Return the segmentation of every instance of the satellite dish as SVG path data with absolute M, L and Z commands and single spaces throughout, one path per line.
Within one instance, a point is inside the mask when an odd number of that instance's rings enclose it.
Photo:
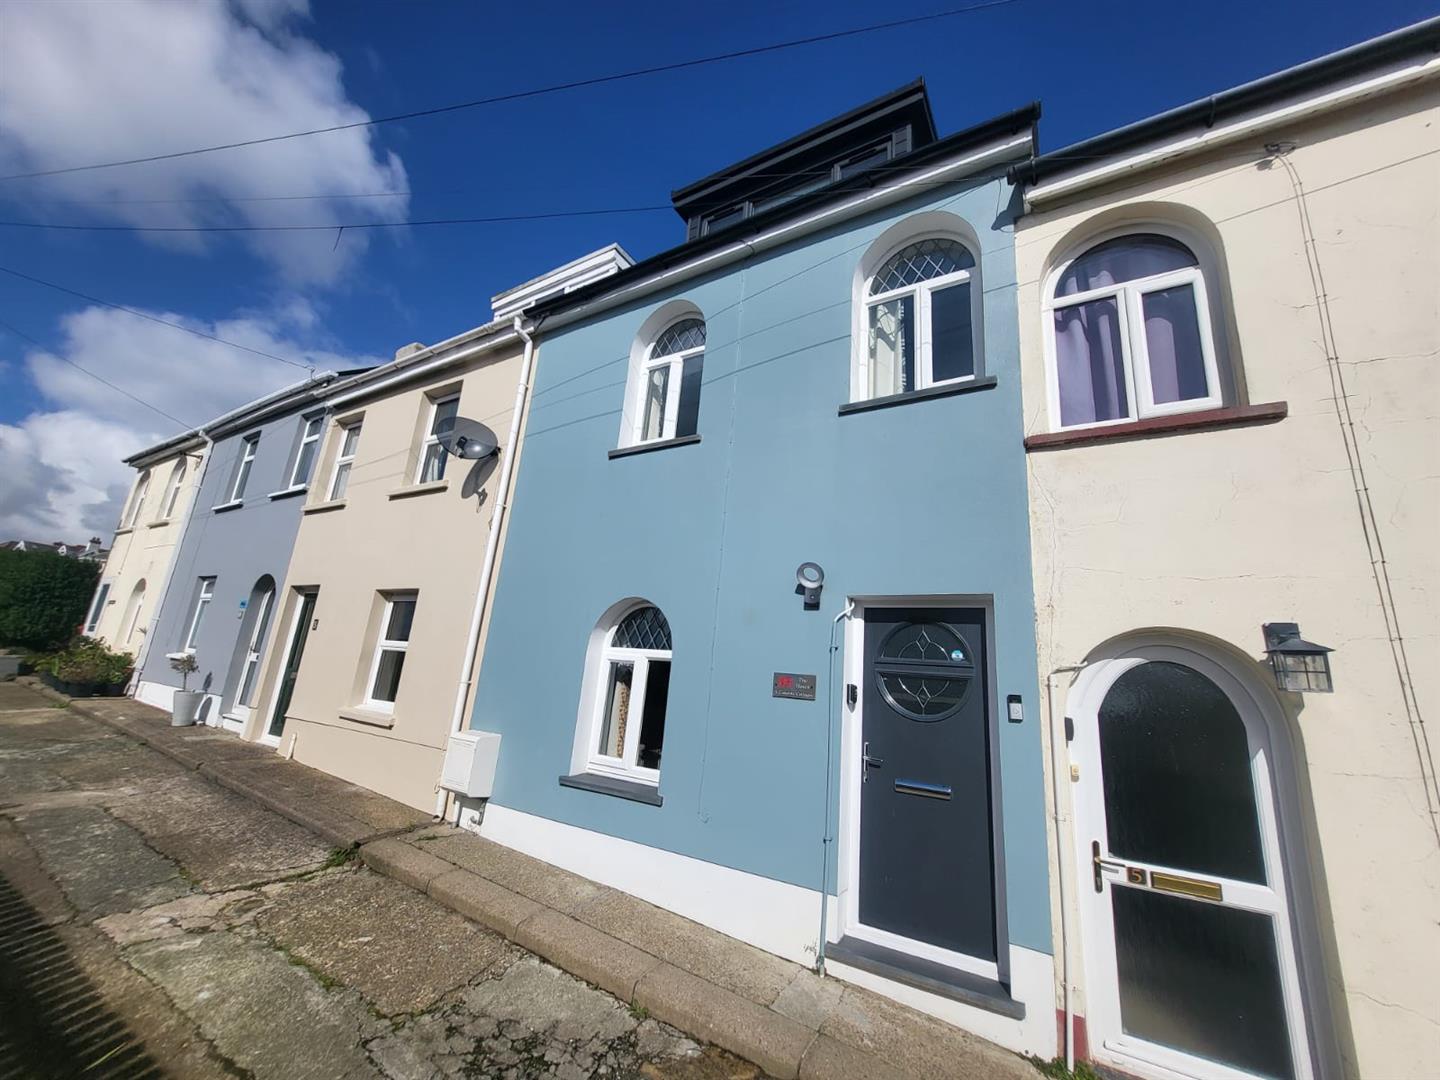
M 478 495 L 482 504 L 485 496 L 483 489 L 484 484 L 493 472 L 499 460 L 499 455 L 493 453 L 488 456 L 474 463 L 462 484 L 461 496 L 466 499 Z
M 436 432 L 438 442 L 446 452 L 461 459 L 478 460 L 494 455 L 498 448 L 498 437 L 489 427 L 482 423 L 462 417 L 455 417 L 441 422 Z

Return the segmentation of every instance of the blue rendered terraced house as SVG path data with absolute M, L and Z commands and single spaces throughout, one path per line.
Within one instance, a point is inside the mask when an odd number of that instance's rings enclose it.
M 1031 154 L 1038 108 L 1025 108 L 940 139 L 919 81 L 675 192 L 686 242 L 596 283 L 531 308 L 539 356 L 506 545 L 473 712 L 473 728 L 502 735 L 492 798 L 466 812 L 483 834 L 784 956 L 882 991 L 1018 1050 L 1053 1055 L 1056 1029 L 1013 250 L 1018 195 L 1005 170 Z

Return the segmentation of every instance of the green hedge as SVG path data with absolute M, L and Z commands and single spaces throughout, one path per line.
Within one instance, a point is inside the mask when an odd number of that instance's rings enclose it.
M 100 571 L 100 565 L 46 552 L 32 552 L 3 549 L 0 553 L 0 646 L 16 646 L 38 650 L 52 649 L 67 642 L 82 630 Z

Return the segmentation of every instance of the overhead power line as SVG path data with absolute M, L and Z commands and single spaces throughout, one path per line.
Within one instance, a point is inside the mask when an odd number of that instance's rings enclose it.
M 18 338 L 30 343 L 57 359 L 103 384 L 116 392 L 175 423 L 187 429 L 193 426 L 187 422 L 146 401 L 50 348 L 30 335 L 20 330 L 4 320 L 0 320 L 0 326 Z
M 703 66 L 952 18 L 978 11 L 1010 5 L 1020 0 L 984 0 L 978 3 L 937 12 L 758 46 L 682 61 L 631 70 L 359 121 L 146 156 L 0 176 L 0 181 L 37 178 L 156 162 L 296 139 L 315 135 L 380 125 L 549 95 L 575 89 L 631 80 L 647 76 Z
M 101 306 L 124 312 L 139 318 L 176 329 L 201 338 L 309 371 L 313 370 L 314 366 L 245 345 L 174 322 L 49 281 L 0 265 L 0 272 Z
M 0 220 L 0 227 L 77 231 L 187 233 L 229 233 L 356 230 L 499 223 L 661 211 L 674 212 L 674 207 L 667 205 L 660 205 L 508 215 L 342 223 L 298 223 L 271 225 L 250 224 L 159 226 L 116 224 L 89 224 Z

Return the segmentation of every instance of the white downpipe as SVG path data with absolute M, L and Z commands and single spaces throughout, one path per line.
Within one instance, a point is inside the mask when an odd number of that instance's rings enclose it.
M 1066 888 L 1065 870 L 1070 850 L 1063 831 L 1065 819 L 1061 811 L 1061 747 L 1066 743 L 1063 725 L 1057 730 L 1055 720 L 1055 678 L 1062 674 L 1077 672 L 1087 666 L 1086 662 L 1056 667 L 1048 674 L 1046 680 L 1047 708 L 1051 745 L 1052 811 L 1056 840 L 1057 885 L 1060 904 L 1060 954 L 1062 983 L 1065 1065 L 1068 1073 L 1074 1072 L 1074 1042 L 1071 979 L 1069 917 L 1069 895 Z
M 464 725 L 464 709 L 474 678 L 478 640 L 484 611 L 492 588 L 498 544 L 516 463 L 519 435 L 528 392 L 534 355 L 534 340 L 524 328 L 521 315 L 514 318 L 514 331 L 524 342 L 522 368 L 518 382 L 508 438 L 502 451 L 505 457 L 496 493 L 496 504 L 492 514 L 463 661 L 463 674 L 458 686 L 450 726 L 450 733 L 460 732 Z M 437 790 L 436 817 L 443 820 L 446 816 L 449 794 L 444 788 Z

